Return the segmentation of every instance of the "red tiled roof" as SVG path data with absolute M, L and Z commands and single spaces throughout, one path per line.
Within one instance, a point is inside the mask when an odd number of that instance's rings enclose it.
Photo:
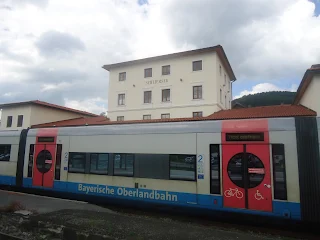
M 33 101 L 18 102 L 12 103 L 0 104 L 0 108 L 11 107 L 22 105 L 32 104 L 39 105 L 46 107 L 58 109 L 60 110 L 72 112 L 88 116 L 95 117 L 99 115 L 83 111 L 70 108 L 58 105 L 45 102 L 37 100 L 31 100 Z
M 83 117 L 65 120 L 58 121 L 54 122 L 32 125 L 31 128 L 35 128 L 54 127 L 66 127 L 77 126 L 94 125 L 98 125 L 99 123 L 109 121 L 109 119 L 103 116 L 99 116 L 97 117 Z
M 87 123 L 89 125 L 102 125 L 125 124 L 152 123 L 171 122 L 199 121 L 212 120 L 240 119 L 259 118 L 287 117 L 304 116 L 316 116 L 316 112 L 305 107 L 301 105 L 277 105 L 273 106 L 256 107 L 236 109 L 224 110 L 219 111 L 210 115 L 206 117 L 188 118 L 180 118 L 162 119 L 140 120 L 114 121 L 109 120 L 104 117 L 100 117 L 80 119 L 66 120 L 64 121 L 35 125 L 31 128 L 50 127 L 56 124 L 56 127 L 77 126 L 83 126 Z
M 223 120 L 224 119 L 238 119 L 261 118 L 283 117 L 306 116 L 316 116 L 316 112 L 304 106 L 300 105 L 273 105 L 271 106 L 266 106 L 246 108 L 223 110 L 216 112 L 207 117 L 209 119 Z
M 152 57 L 124 62 L 111 64 L 104 65 L 101 67 L 109 71 L 113 68 L 125 66 L 132 65 L 132 64 L 145 63 L 158 60 L 165 60 L 173 58 L 178 57 L 186 56 L 194 54 L 207 52 L 216 51 L 221 60 L 223 65 L 227 72 L 231 80 L 231 81 L 235 81 L 236 79 L 235 75 L 232 69 L 224 50 L 222 46 L 221 45 L 217 45 L 215 46 L 198 49 L 181 52 L 174 53 L 170 54 Z
M 320 64 L 314 64 L 316 65 L 312 65 L 311 68 L 307 69 L 307 70 L 304 75 L 302 81 L 301 81 L 296 94 L 293 104 L 298 104 L 302 97 L 309 85 L 312 79 L 315 74 L 320 74 Z

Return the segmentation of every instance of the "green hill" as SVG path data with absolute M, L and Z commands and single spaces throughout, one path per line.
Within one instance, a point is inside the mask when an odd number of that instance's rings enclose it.
M 269 92 L 266 92 L 246 95 L 240 98 L 232 100 L 232 106 L 236 105 L 235 104 L 235 103 L 239 103 L 245 106 L 246 107 L 268 106 L 273 105 L 288 104 L 292 104 L 293 103 L 296 92 L 282 91 L 273 91 Z

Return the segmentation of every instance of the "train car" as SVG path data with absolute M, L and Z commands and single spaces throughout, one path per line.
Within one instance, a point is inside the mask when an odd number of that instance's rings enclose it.
M 20 138 L 22 131 L 0 131 L 0 185 L 11 186 L 15 186 L 16 184 L 16 179 L 17 167 L 19 148 Z M 20 170 L 21 174 L 23 173 Z
M 11 147 L 10 163 L 18 165 L 5 172 L 17 177 L 10 182 L 25 188 L 34 188 L 57 192 L 71 193 L 84 196 L 98 196 L 104 198 L 130 202 L 153 203 L 158 205 L 179 206 L 223 212 L 231 212 L 293 220 L 320 223 L 320 203 L 319 149 L 320 119 L 312 117 L 280 118 L 213 121 L 197 121 L 127 124 L 114 124 L 99 126 L 51 128 L 23 130 L 19 139 L 19 147 Z M 17 137 L 11 144 L 17 144 Z

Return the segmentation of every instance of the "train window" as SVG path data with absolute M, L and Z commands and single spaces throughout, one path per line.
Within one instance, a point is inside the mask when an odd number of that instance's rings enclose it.
M 108 154 L 104 153 L 94 153 L 90 154 L 90 173 L 99 174 L 108 174 L 109 156 Z
M 86 153 L 69 153 L 69 164 L 68 171 L 71 172 L 79 173 L 83 173 L 85 172 L 86 160 Z
M 169 154 L 135 154 L 135 169 L 138 169 L 135 173 L 135 177 L 143 178 L 160 179 L 169 179 Z
M 243 171 L 243 162 L 244 154 L 242 153 L 238 153 L 231 158 L 227 166 L 227 171 L 230 179 L 235 185 L 239 187 L 244 188 Z
M 285 162 L 285 158 L 284 145 L 282 144 L 272 144 L 272 152 L 273 170 L 273 174 L 274 194 L 274 199 L 285 200 L 287 200 L 287 192 L 286 181 Z
M 114 154 L 114 175 L 129 176 L 133 176 L 134 162 L 134 155 L 132 154 Z
M 0 145 L 0 161 L 8 161 L 10 160 L 11 146 L 12 145 Z
M 57 147 L 56 159 L 55 168 L 55 180 L 60 180 L 61 163 L 61 159 L 62 145 L 60 144 L 58 144 Z
M 32 177 L 33 166 L 34 154 L 34 144 L 32 144 L 31 143 L 29 152 L 28 167 L 28 173 L 27 177 Z
M 221 193 L 220 178 L 220 145 L 218 144 L 211 144 L 210 147 L 210 160 L 211 166 L 210 164 L 211 178 L 210 193 L 213 194 L 219 194 Z
M 177 155 L 171 155 L 169 156 L 170 166 L 170 179 L 185 180 L 195 180 L 196 178 L 196 155 L 181 155 L 175 154 Z

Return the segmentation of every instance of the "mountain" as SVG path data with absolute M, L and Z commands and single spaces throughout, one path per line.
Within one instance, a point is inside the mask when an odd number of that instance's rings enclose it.
M 292 104 L 294 100 L 296 93 L 297 92 L 281 91 L 273 91 L 269 92 L 265 92 L 254 94 L 249 94 L 237 99 L 232 100 L 232 109 L 236 103 L 237 103 L 246 107 L 268 106 L 273 105 L 288 104 Z

